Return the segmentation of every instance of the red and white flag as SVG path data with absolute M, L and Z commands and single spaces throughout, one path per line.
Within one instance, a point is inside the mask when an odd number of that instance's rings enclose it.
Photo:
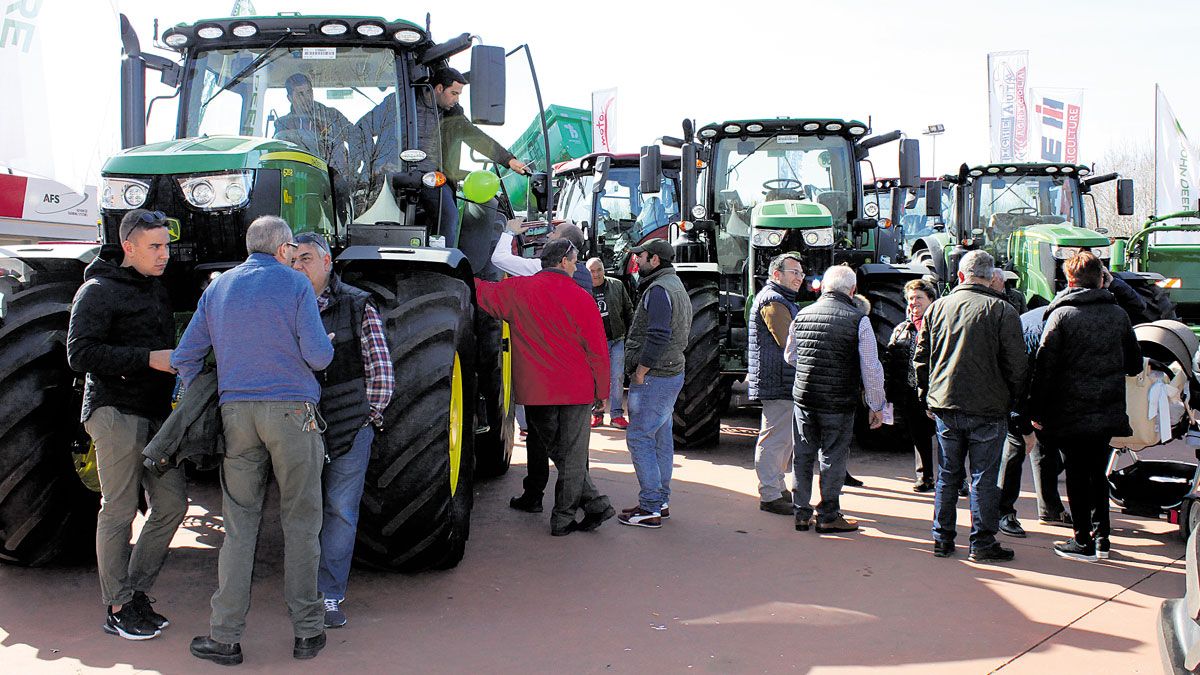
M 991 145 L 991 161 L 996 162 L 1028 162 L 1031 155 L 1028 92 L 1028 50 L 988 53 L 989 122 Z
M 617 88 L 594 91 L 592 97 L 592 152 L 613 152 L 613 118 Z

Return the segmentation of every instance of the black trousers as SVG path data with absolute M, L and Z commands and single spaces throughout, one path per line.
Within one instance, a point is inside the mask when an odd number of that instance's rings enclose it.
M 1039 518 L 1056 519 L 1061 516 L 1065 509 L 1058 491 L 1058 477 L 1062 470 L 1062 462 L 1060 450 L 1038 440 L 1029 452 L 1030 461 L 1033 469 L 1033 480 L 1038 503 Z M 1001 516 L 1016 514 L 1016 502 L 1019 496 L 1026 450 L 1024 437 L 1009 432 L 1001 462 L 1000 475 L 1001 498 L 999 512 Z
M 911 395 L 899 396 L 898 400 L 894 403 L 900 416 L 904 419 L 907 432 L 914 448 L 915 472 L 917 480 L 928 483 L 932 483 L 934 466 L 933 451 L 933 441 L 935 434 L 935 422 L 927 416 L 924 406 L 921 406 L 914 391 Z
M 582 508 L 587 513 L 601 513 L 611 506 L 608 498 L 600 494 L 591 481 L 588 471 L 588 444 L 590 437 L 591 404 L 549 406 L 525 406 L 528 430 L 527 449 L 529 460 L 529 474 L 524 481 L 525 493 L 541 497 L 548 481 L 549 469 L 547 459 L 553 461 L 558 472 L 555 490 L 555 501 L 551 517 L 552 531 L 561 530 L 574 520 L 578 509 Z
M 1073 517 L 1076 542 L 1086 545 L 1095 537 L 1108 537 L 1110 533 L 1109 492 L 1106 471 L 1111 452 L 1108 436 L 1099 437 L 1091 436 L 1062 441 L 1066 478 L 1066 490 Z

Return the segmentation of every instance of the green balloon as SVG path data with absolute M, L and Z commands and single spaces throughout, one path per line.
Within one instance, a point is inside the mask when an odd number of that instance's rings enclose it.
M 477 170 L 468 174 L 462 185 L 462 190 L 464 198 L 472 202 L 481 204 L 489 201 L 496 196 L 500 188 L 500 179 L 495 173 L 482 170 Z

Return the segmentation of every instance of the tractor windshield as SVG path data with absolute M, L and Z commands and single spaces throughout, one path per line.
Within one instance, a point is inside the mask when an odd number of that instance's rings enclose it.
M 975 201 L 975 227 L 983 228 L 992 238 L 995 233 L 1005 234 L 1024 226 L 1038 224 L 1055 224 L 1068 222 L 1082 227 L 1081 216 L 1082 212 L 1077 184 L 1075 177 L 1042 175 L 1012 175 L 1008 176 L 987 176 L 976 179 L 973 194 Z
M 181 115 L 180 137 L 212 136 L 220 134 L 265 137 L 287 141 L 325 161 L 345 183 L 347 193 L 355 195 L 356 212 L 378 192 L 385 171 L 398 165 L 400 131 L 405 121 L 397 97 L 396 52 L 390 49 L 358 46 L 318 47 L 276 47 L 221 49 L 198 53 L 193 61 Z
M 603 259 L 607 267 L 620 258 L 623 252 L 651 236 L 669 238 L 664 227 L 681 219 L 677 191 L 678 172 L 664 171 L 660 192 L 656 194 L 642 194 L 639 188 L 640 175 L 638 167 L 613 167 L 607 175 L 603 192 L 600 196 L 595 227 Z M 567 182 L 562 188 L 561 214 L 566 218 L 577 223 L 591 223 L 593 175 L 585 174 Z

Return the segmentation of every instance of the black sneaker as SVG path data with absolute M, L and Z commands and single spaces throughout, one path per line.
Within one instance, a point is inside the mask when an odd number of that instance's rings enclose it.
M 782 497 L 769 501 L 760 501 L 760 510 L 781 515 L 793 515 L 794 509 L 791 500 Z
M 526 493 L 516 497 L 511 498 L 509 504 L 511 508 L 528 513 L 541 513 L 543 509 L 541 497 L 535 497 Z
M 139 613 L 130 603 L 126 603 L 119 611 L 113 612 L 110 605 L 103 629 L 106 633 L 117 635 L 128 640 L 147 640 L 158 636 L 162 633 L 157 627 Z
M 999 562 L 1005 562 L 1012 561 L 1015 557 L 1014 550 L 1003 547 L 998 542 L 989 547 L 976 549 L 973 547 L 969 554 L 969 561 L 980 563 Z
M 797 515 L 795 519 L 795 531 L 807 531 L 811 529 L 815 523 L 813 516 L 801 517 Z
M 145 593 L 140 591 L 135 591 L 132 600 L 129 604 L 144 618 L 161 630 L 169 626 L 170 622 L 166 617 L 154 611 L 151 604 L 157 602 Z
M 585 513 L 583 519 L 578 523 L 577 528 L 579 531 L 590 532 L 595 530 L 600 527 L 602 523 L 616 515 L 615 509 L 610 505 L 603 512 L 597 513 Z
M 195 636 L 190 644 L 190 653 L 195 657 L 212 661 L 220 665 L 237 665 L 242 663 L 243 659 L 240 643 L 223 643 L 213 640 L 209 635 Z
M 955 546 L 953 542 L 934 541 L 933 551 L 934 557 L 944 558 L 952 556 L 955 550 Z
M 326 645 L 327 639 L 324 631 L 316 636 L 305 638 L 294 638 L 294 644 L 293 655 L 295 659 L 313 659 Z
M 1015 514 L 1006 514 L 999 519 L 999 531 L 1009 536 L 1017 538 L 1026 538 L 1027 534 L 1021 525 Z
M 1056 516 L 1045 516 L 1039 517 L 1039 524 L 1044 525 L 1066 527 L 1073 527 L 1073 523 L 1072 518 L 1069 512 L 1064 511 L 1064 512 Z
M 1108 537 L 1096 537 L 1095 542 L 1096 553 L 1098 559 L 1107 560 L 1110 556 L 1110 541 Z
M 1078 541 L 1073 538 L 1065 541 L 1054 542 L 1054 552 L 1061 557 L 1069 559 L 1090 562 L 1094 562 L 1098 560 L 1096 548 L 1094 543 L 1086 545 L 1079 544 Z
M 918 493 L 927 493 L 935 491 L 935 484 L 931 481 L 921 480 L 913 484 L 912 491 Z
M 345 614 L 340 608 L 341 600 L 334 599 L 326 597 L 324 600 L 324 627 L 328 629 L 334 629 L 342 627 L 346 624 L 348 620 Z

